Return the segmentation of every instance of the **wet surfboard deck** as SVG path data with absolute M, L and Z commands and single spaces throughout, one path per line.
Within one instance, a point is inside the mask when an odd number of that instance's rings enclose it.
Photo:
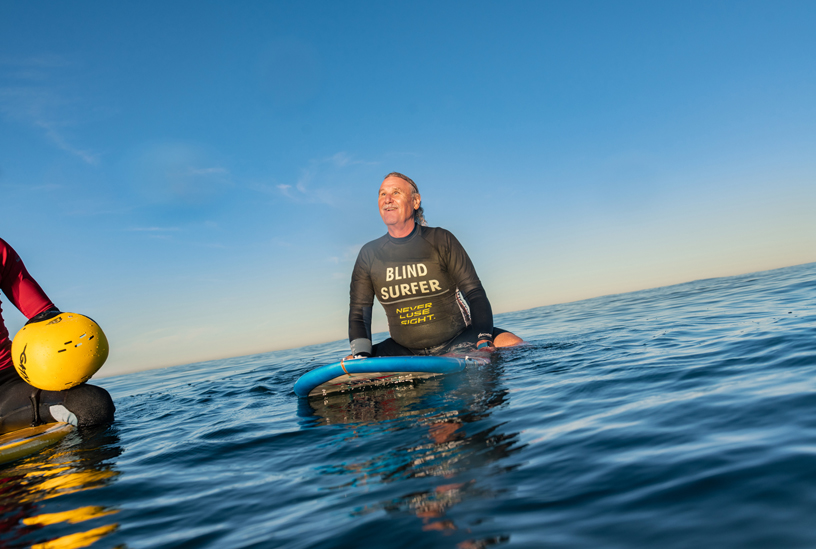
M 59 422 L 40 425 L 35 427 L 28 427 L 0 435 L 0 465 L 8 463 L 28 456 L 38 452 L 58 442 L 75 428 L 72 424 Z
M 399 357 L 380 357 L 342 361 L 319 367 L 301 376 L 294 385 L 294 390 L 298 397 L 324 396 L 328 394 L 414 381 L 462 371 L 469 366 L 483 365 L 489 362 L 488 358 L 465 356 L 452 357 L 448 356 L 401 356 Z

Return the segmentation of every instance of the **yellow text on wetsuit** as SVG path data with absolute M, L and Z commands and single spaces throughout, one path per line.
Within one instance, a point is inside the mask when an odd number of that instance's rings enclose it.
M 430 321 L 436 316 L 430 312 L 433 303 L 427 303 L 419 305 L 400 308 L 396 311 L 400 316 L 400 323 L 404 325 L 417 324 Z

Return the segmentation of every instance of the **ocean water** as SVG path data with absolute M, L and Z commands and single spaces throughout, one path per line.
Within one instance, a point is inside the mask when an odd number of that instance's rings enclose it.
M 0 470 L 0 547 L 186 547 L 243 548 L 438 547 L 464 549 L 491 547 L 816 547 L 816 263 L 766 272 L 715 279 L 499 315 L 496 323 L 525 337 L 527 345 L 497 352 L 489 365 L 421 383 L 341 395 L 326 400 L 300 401 L 291 390 L 296 378 L 313 367 L 338 360 L 348 349 L 345 341 L 271 353 L 189 365 L 99 380 L 112 394 L 118 408 L 115 426 L 72 434 L 54 448 Z

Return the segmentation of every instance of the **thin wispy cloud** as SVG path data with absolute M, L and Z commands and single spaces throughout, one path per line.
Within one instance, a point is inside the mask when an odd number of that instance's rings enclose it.
M 190 167 L 189 170 L 191 175 L 228 175 L 229 171 L 226 169 L 221 167 L 199 168 L 194 168 Z
M 206 221 L 193 227 L 186 228 L 175 226 L 151 226 L 131 227 L 124 230 L 131 232 L 144 234 L 147 238 L 162 240 L 171 240 L 189 247 L 224 250 L 232 247 L 215 240 L 200 240 L 201 234 L 207 231 L 218 231 L 222 228 L 217 223 L 210 221 Z
M 28 185 L 17 183 L 7 183 L 0 180 L 0 187 L 8 190 L 19 191 L 24 191 L 30 193 L 53 192 L 66 187 L 62 184 L 48 183 L 36 185 Z
M 348 171 L 354 167 L 379 165 L 378 162 L 367 161 L 356 159 L 345 152 L 339 152 L 330 156 L 310 161 L 308 165 L 300 170 L 300 175 L 294 184 L 281 184 L 277 185 L 278 192 L 288 198 L 298 202 L 315 202 L 333 206 L 338 204 L 338 192 L 343 182 L 348 180 L 351 175 Z
M 52 68 L 65 67 L 74 64 L 70 59 L 63 55 L 49 54 L 32 55 L 23 57 L 18 57 L 0 54 L 0 67 L 17 67 L 25 69 L 32 68 Z
M 327 258 L 328 262 L 335 264 L 347 263 L 355 261 L 359 253 L 363 246 L 363 244 L 354 244 L 356 245 L 347 246 L 342 249 L 340 254 L 336 256 L 331 256 Z
M 288 248 L 292 248 L 296 245 L 289 240 L 285 240 L 278 237 L 274 237 L 269 242 L 273 245 L 277 247 Z
M 307 188 L 312 182 L 315 176 L 318 171 L 318 166 L 313 165 L 308 167 L 301 170 L 301 174 L 295 185 L 295 187 L 300 193 L 305 195 L 307 192 Z
M 344 152 L 339 152 L 324 160 L 324 161 L 333 163 L 337 167 L 343 167 L 351 165 L 365 165 L 372 166 L 377 165 L 381 162 L 370 161 L 366 161 L 352 158 L 351 156 Z
M 54 55 L 44 55 L 21 58 L 0 57 L 0 74 L 8 84 L 0 86 L 0 112 L 4 117 L 39 129 L 47 140 L 58 149 L 77 157 L 87 164 L 98 165 L 101 155 L 88 149 L 75 144 L 75 140 L 69 136 L 68 127 L 77 126 L 69 113 L 81 102 L 67 94 L 60 82 L 60 72 L 75 66 L 71 60 L 65 57 Z
M 178 227 L 132 227 L 126 230 L 134 232 L 148 232 L 157 233 L 172 232 L 176 232 L 182 230 Z
M 338 197 L 349 179 L 354 177 L 353 168 L 379 165 L 380 162 L 357 159 L 345 152 L 338 152 L 333 155 L 309 161 L 308 165 L 302 168 L 296 181 L 288 183 L 269 183 L 253 182 L 248 185 L 249 189 L 261 193 L 285 198 L 298 203 L 321 203 L 331 206 L 337 206 L 340 201 Z
M 361 243 L 343 247 L 340 254 L 336 256 L 331 256 L 327 258 L 328 262 L 338 266 L 339 269 L 341 265 L 343 265 L 342 270 L 332 272 L 331 276 L 333 280 L 348 280 L 349 274 L 348 266 L 356 260 L 364 244 Z
M 198 246 L 201 247 L 213 249 L 217 249 L 222 250 L 228 249 L 231 247 L 219 242 L 208 242 L 206 243 L 199 243 Z
M 133 211 L 135 208 L 129 205 L 125 206 L 121 206 L 113 204 L 103 199 L 101 200 L 85 200 L 76 202 L 71 209 L 66 209 L 64 212 L 66 216 L 87 218 L 94 217 L 120 217 Z
M 214 153 L 197 144 L 181 141 L 150 143 L 133 156 L 132 183 L 134 191 L 139 194 L 146 203 L 204 209 L 223 199 L 228 191 L 235 186 L 231 171 L 212 157 Z
M 87 163 L 96 166 L 99 162 L 99 155 L 87 150 L 77 148 L 66 141 L 65 137 L 59 132 L 49 123 L 42 120 L 37 120 L 33 123 L 44 130 L 47 138 L 60 149 L 78 157 Z

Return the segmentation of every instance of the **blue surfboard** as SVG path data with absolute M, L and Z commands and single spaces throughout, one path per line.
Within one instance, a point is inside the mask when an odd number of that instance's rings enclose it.
M 461 371 L 469 366 L 482 365 L 489 362 L 488 358 L 464 356 L 457 357 L 443 356 L 401 356 L 397 357 L 378 357 L 343 361 L 319 367 L 301 376 L 294 385 L 294 390 L 298 397 L 325 396 L 329 394 L 359 389 L 413 381 Z

